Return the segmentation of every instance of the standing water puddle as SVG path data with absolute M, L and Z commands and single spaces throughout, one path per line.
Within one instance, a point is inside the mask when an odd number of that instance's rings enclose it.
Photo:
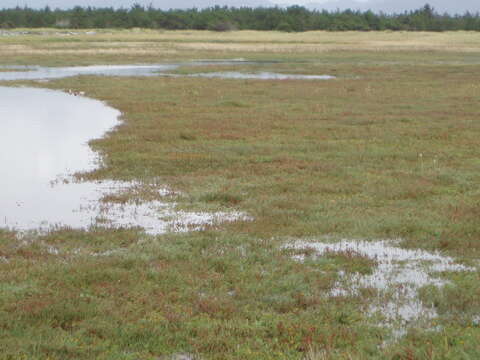
M 371 274 L 366 275 L 358 274 L 347 274 L 340 272 L 340 278 L 330 293 L 331 297 L 359 295 L 362 288 L 376 289 L 378 296 L 367 308 L 371 315 L 379 314 L 384 319 L 383 323 L 394 328 L 400 335 L 408 325 L 428 322 L 437 316 L 434 307 L 423 304 L 418 293 L 421 287 L 429 285 L 440 287 L 448 282 L 432 275 L 439 272 L 476 271 L 476 269 L 456 263 L 452 257 L 444 256 L 437 252 L 432 253 L 423 250 L 405 249 L 399 247 L 399 241 L 365 241 L 343 240 L 337 243 L 306 242 L 300 241 L 285 247 L 289 249 L 309 249 L 314 250 L 314 256 L 319 257 L 328 253 L 351 253 L 367 257 L 375 261 L 376 265 Z M 306 255 L 295 255 L 296 260 L 302 261 L 306 260 Z
M 210 224 L 246 218 L 242 213 L 194 213 L 174 211 L 174 205 L 156 201 L 139 204 L 134 203 L 118 204 L 101 202 L 103 197 L 131 189 L 138 184 L 111 181 L 93 182 L 75 182 L 71 175 L 78 172 L 92 171 L 98 166 L 100 160 L 87 144 L 90 140 L 101 137 L 118 125 L 120 112 L 107 106 L 101 102 L 56 91 L 40 89 L 0 87 L 0 165 L 2 169 L 0 180 L 0 226 L 19 230 L 42 229 L 46 230 L 58 226 L 77 228 L 87 228 L 93 225 L 117 227 L 142 226 L 148 233 L 157 234 L 169 231 L 184 231 L 198 229 Z M 159 195 L 164 195 L 166 189 L 157 187 Z
M 267 72 L 251 73 L 245 73 L 229 71 L 227 72 L 214 72 L 187 74 L 174 74 L 169 72 L 184 66 L 227 65 L 246 65 L 263 64 L 265 63 L 239 60 L 227 60 L 225 61 L 198 61 L 185 63 L 169 64 L 143 65 L 99 65 L 93 66 L 59 67 L 19 66 L 5 66 L 2 68 L 10 70 L 5 72 L 0 71 L 0 80 L 8 81 L 21 80 L 40 80 L 62 78 L 84 75 L 123 76 L 156 76 L 179 77 L 200 77 L 230 79 L 275 80 L 325 80 L 334 79 L 335 77 L 327 75 L 313 75 L 283 74 Z

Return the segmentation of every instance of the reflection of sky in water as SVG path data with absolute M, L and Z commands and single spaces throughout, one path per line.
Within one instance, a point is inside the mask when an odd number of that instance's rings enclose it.
M 174 211 L 173 205 L 157 201 L 140 204 L 133 202 L 121 205 L 99 203 L 100 199 L 109 194 L 127 191 L 138 184 L 108 181 L 64 183 L 60 181 L 77 172 L 94 170 L 96 155 L 87 145 L 89 140 L 101 137 L 118 123 L 119 111 L 106 106 L 101 102 L 56 91 L 39 89 L 0 87 L 0 165 L 2 172 L 0 179 L 0 226 L 24 230 L 41 228 L 46 229 L 56 225 L 85 229 L 99 221 L 107 226 L 141 226 L 149 233 L 156 234 L 168 231 L 185 231 L 199 229 L 206 225 L 215 225 L 223 221 L 234 221 L 240 218 L 247 219 L 242 213 L 194 213 Z M 159 194 L 165 193 L 165 188 L 157 188 Z
M 1 131 L 0 136 L 2 150 L 0 154 L 1 163 L 8 169 L 15 168 L 17 171 L 1 181 L 8 181 L 12 184 L 39 176 L 52 180 L 56 175 L 64 174 L 70 170 L 87 169 L 92 168 L 93 153 L 85 144 L 94 137 L 102 134 L 115 125 L 119 112 L 105 106 L 99 102 L 84 98 L 75 98 L 59 92 L 29 89 L 8 89 L 2 88 L 0 100 Z
M 60 92 L 45 90 L 18 88 L 0 88 L 0 164 L 3 174 L 0 178 L 0 220 L 9 225 L 19 225 L 31 222 L 36 223 L 47 220 L 55 224 L 66 218 L 73 225 L 73 210 L 79 207 L 79 199 L 95 191 L 95 184 L 87 183 L 52 187 L 51 183 L 59 176 L 65 176 L 77 171 L 93 170 L 95 155 L 86 144 L 90 140 L 100 136 L 117 124 L 118 111 L 104 105 L 100 102 L 85 98 L 70 96 Z

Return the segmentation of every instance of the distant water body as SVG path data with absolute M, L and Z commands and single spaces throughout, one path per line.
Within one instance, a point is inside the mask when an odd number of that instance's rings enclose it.
M 63 78 L 84 75 L 109 76 L 130 77 L 156 76 L 177 77 L 196 77 L 230 79 L 275 80 L 329 80 L 335 77 L 328 75 L 317 75 L 285 74 L 269 72 L 245 73 L 232 71 L 220 72 L 210 72 L 187 74 L 177 74 L 170 72 L 183 66 L 228 65 L 244 65 L 265 64 L 265 62 L 261 62 L 226 60 L 226 61 L 199 61 L 186 63 L 143 65 L 106 65 L 63 67 L 17 66 L 5 66 L 2 68 L 10 71 L 0 71 L 0 80 L 6 81 L 25 80 L 43 80 Z

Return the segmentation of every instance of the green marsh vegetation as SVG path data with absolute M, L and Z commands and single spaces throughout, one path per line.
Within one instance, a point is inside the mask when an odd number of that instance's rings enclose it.
M 421 43 L 429 34 L 407 34 L 394 40 L 382 32 L 370 36 L 389 40 L 384 45 L 362 42 L 348 46 L 354 33 L 343 34 L 343 45 L 339 34 L 325 34 L 335 44 L 327 51 L 320 40 L 314 49 L 299 41 L 296 53 L 269 39 L 279 39 L 278 33 L 263 33 L 260 44 L 217 43 L 216 36 L 243 37 L 242 32 L 225 35 L 194 33 L 199 38 L 190 43 L 188 35 L 168 34 L 162 36 L 185 36 L 185 41 L 171 40 L 150 47 L 143 42 L 149 32 L 133 34 L 92 35 L 78 48 L 51 47 L 57 40 L 67 45 L 69 40 L 52 35 L 30 45 L 30 36 L 0 39 L 3 64 L 47 65 L 164 62 L 201 58 L 236 58 L 276 60 L 281 63 L 227 68 L 231 70 L 337 75 L 336 81 L 269 81 L 184 78 L 134 78 L 80 77 L 55 80 L 47 83 L 19 82 L 14 84 L 81 91 L 122 111 L 124 124 L 105 138 L 92 141 L 91 146 L 103 155 L 105 166 L 85 178 L 160 181 L 177 191 L 177 208 L 210 211 L 233 209 L 247 212 L 254 220 L 228 224 L 198 232 L 149 236 L 138 229 L 105 230 L 97 227 L 87 231 L 60 229 L 47 234 L 17 234 L 0 229 L 0 359 L 167 359 L 170 354 L 186 353 L 209 359 L 477 359 L 480 354 L 480 285 L 478 271 L 439 274 L 451 283 L 443 288 L 422 287 L 419 298 L 426 304 L 433 304 L 438 314 L 431 328 L 410 326 L 405 336 L 394 338 L 389 328 L 382 327 L 363 310 L 377 295 L 369 288 L 354 296 L 328 297 L 340 274 L 370 274 L 376 262 L 355 253 L 334 253 L 300 262 L 292 258 L 297 252 L 281 247 L 293 239 L 328 241 L 339 239 L 402 239 L 402 247 L 440 251 L 466 265 L 477 266 L 480 255 L 479 203 L 480 163 L 478 105 L 480 98 L 479 35 L 455 34 L 461 40 L 450 49 L 447 42 Z M 121 44 L 129 39 L 137 44 L 135 50 Z M 225 67 L 209 66 L 207 71 L 223 71 Z M 105 44 L 100 52 L 94 45 L 99 40 Z M 113 48 L 118 48 L 122 56 L 115 55 Z M 146 187 L 144 197 L 152 195 Z

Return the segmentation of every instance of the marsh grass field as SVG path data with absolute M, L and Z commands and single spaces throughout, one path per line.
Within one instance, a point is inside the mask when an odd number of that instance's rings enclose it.
M 329 33 L 225 32 L 92 31 L 64 35 L 48 29 L 34 33 L 0 37 L 0 65 L 70 66 L 75 65 L 169 63 L 198 59 L 243 59 L 261 61 L 252 65 L 181 67 L 176 73 L 229 71 L 335 75 L 336 79 L 325 81 L 289 80 L 244 80 L 179 77 L 118 78 L 95 76 L 81 76 L 39 83 L 34 81 L 0 82 L 0 86 L 23 86 L 80 91 L 121 111 L 124 123 L 106 136 L 89 144 L 103 156 L 103 167 L 80 178 L 162 183 L 175 191 L 171 199 L 180 211 L 245 211 L 252 219 L 208 227 L 200 231 L 151 236 L 139 229 L 55 229 L 46 234 L 0 229 L 0 359 L 180 359 L 181 354 L 191 359 L 480 359 L 480 188 L 480 33 Z M 372 314 L 365 309 L 379 296 L 373 287 L 338 296 L 330 295 L 341 277 L 373 274 L 377 261 L 354 251 L 333 251 L 314 257 L 312 248 L 296 249 L 285 246 L 294 242 L 335 242 L 341 240 L 399 240 L 399 247 L 440 253 L 473 270 L 436 272 L 434 277 L 448 281 L 444 286 L 425 285 L 418 293 L 419 301 L 436 312 L 436 318 L 402 324 L 386 324 L 381 314 Z M 136 201 L 149 200 L 153 196 L 148 186 L 132 195 Z M 129 193 L 111 201 L 127 201 Z

